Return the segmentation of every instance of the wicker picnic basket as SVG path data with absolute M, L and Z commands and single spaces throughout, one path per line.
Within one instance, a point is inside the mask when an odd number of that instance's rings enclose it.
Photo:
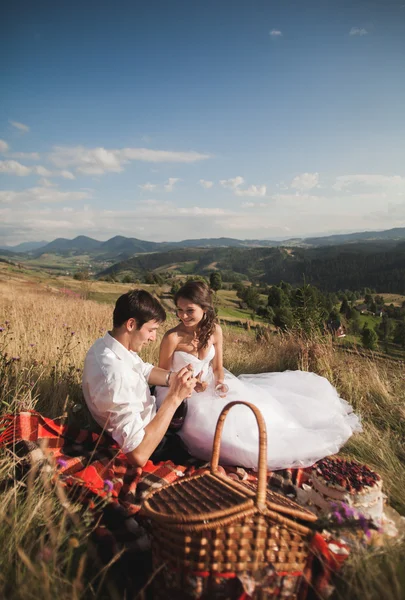
M 315 516 L 288 498 L 267 489 L 267 438 L 265 422 L 259 410 L 251 403 L 236 401 L 226 405 L 220 415 L 216 426 L 210 470 L 201 474 L 182 479 L 150 493 L 143 504 L 142 514 L 151 520 L 152 546 L 154 567 L 162 572 L 156 579 L 153 598 L 214 598 L 217 590 L 225 593 L 224 584 L 228 586 L 225 597 L 236 598 L 241 595 L 233 583 L 233 593 L 229 587 L 232 578 L 255 590 L 252 597 L 260 600 L 280 597 L 291 600 L 296 599 L 308 555 L 308 544 L 312 533 L 307 524 L 316 520 Z M 259 430 L 258 486 L 250 486 L 230 479 L 218 471 L 221 435 L 226 417 L 230 409 L 237 404 L 247 406 L 254 412 Z

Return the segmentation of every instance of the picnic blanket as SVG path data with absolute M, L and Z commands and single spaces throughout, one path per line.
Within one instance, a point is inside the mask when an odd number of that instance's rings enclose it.
M 139 549 L 148 550 L 148 540 L 144 530 L 139 524 L 137 514 L 146 495 L 152 490 L 175 481 L 180 477 L 199 473 L 209 467 L 192 458 L 185 465 L 177 465 L 170 461 L 155 464 L 149 460 L 143 468 L 130 465 L 118 446 L 108 435 L 91 432 L 47 418 L 35 411 L 27 411 L 14 415 L 4 415 L 0 417 L 0 444 L 18 457 L 21 475 L 34 465 L 38 467 L 53 467 L 58 479 L 77 500 L 94 508 L 94 499 L 101 498 L 105 500 L 101 525 L 96 531 L 102 549 L 108 547 L 105 559 L 109 560 L 119 546 L 135 540 Z M 307 569 L 308 593 L 313 593 L 315 598 L 324 596 L 324 592 L 329 586 L 330 576 L 337 564 L 322 537 L 316 534 L 312 546 L 311 561 Z M 291 493 L 301 477 L 301 470 L 286 469 L 278 472 L 269 472 L 268 486 L 282 493 Z M 245 481 L 256 481 L 258 476 L 252 471 L 234 467 L 221 468 L 230 478 Z
M 170 483 L 185 475 L 191 475 L 209 466 L 193 458 L 184 465 L 175 465 L 171 460 L 155 464 L 149 460 L 143 468 L 132 466 L 111 437 L 105 434 L 99 434 L 55 421 L 34 411 L 27 411 L 14 415 L 7 415 L 0 417 L 0 445 L 6 445 L 28 465 L 33 464 L 50 463 L 54 465 L 65 485 L 75 487 L 80 486 L 84 487 L 83 496 L 88 492 L 124 505 L 132 515 L 139 511 L 143 499 L 149 491 Z M 295 480 L 300 476 L 301 470 L 287 469 L 269 474 L 269 486 L 284 493 L 293 493 Z M 256 474 L 252 471 L 234 467 L 227 467 L 222 470 L 235 479 L 256 481 Z

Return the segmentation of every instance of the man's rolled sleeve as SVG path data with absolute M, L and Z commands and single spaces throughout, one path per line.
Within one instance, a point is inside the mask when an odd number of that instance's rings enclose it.
M 152 369 L 153 370 L 154 367 L 155 366 L 149 363 L 144 363 L 143 361 L 142 366 L 142 371 L 145 378 L 148 382 Z
M 108 425 L 112 424 L 110 434 L 121 448 L 122 452 L 126 454 L 132 451 L 140 445 L 145 435 L 144 425 L 140 415 L 134 415 L 132 411 L 117 411 L 111 410 L 109 418 Z

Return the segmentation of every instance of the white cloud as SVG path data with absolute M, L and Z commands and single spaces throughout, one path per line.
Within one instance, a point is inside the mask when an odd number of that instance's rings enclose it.
M 96 175 L 102 174 L 106 171 L 115 172 L 120 172 L 124 170 L 119 159 L 113 151 L 110 151 L 103 148 L 97 148 L 92 151 L 82 151 L 80 160 L 81 164 L 77 168 L 78 171 L 85 174 Z
M 280 190 L 288 190 L 288 185 L 286 185 L 284 181 L 282 181 L 278 183 L 277 182 L 276 187 Z
M 208 189 L 212 188 L 214 184 L 214 182 L 212 181 L 201 179 L 200 178 L 199 183 L 203 188 Z
M 359 174 L 354 175 L 342 175 L 336 178 L 336 182 L 332 185 L 332 189 L 338 192 L 345 190 L 350 191 L 354 190 L 357 198 L 363 189 L 373 187 L 381 190 L 380 194 L 380 198 L 383 190 L 388 190 L 392 193 L 402 193 L 405 189 L 405 177 L 398 175 Z
M 156 184 L 148 182 L 144 184 L 140 184 L 138 187 L 144 192 L 161 191 L 162 187 L 166 192 L 172 192 L 176 183 L 182 180 L 178 178 L 169 178 L 165 184 L 163 186 Z
M 272 29 L 269 33 L 270 36 L 273 37 L 282 37 L 282 35 L 283 35 L 281 31 L 276 29 Z
M 57 176 L 59 176 L 65 179 L 73 180 L 76 179 L 75 175 L 71 172 L 67 170 L 62 170 L 57 173 L 54 174 Z
M 291 183 L 291 187 L 298 190 L 303 191 L 312 189 L 319 186 L 319 173 L 302 173 L 294 178 Z
M 252 202 L 245 202 L 241 204 L 242 208 L 266 208 L 270 206 L 268 203 L 264 203 L 262 202 L 258 203 Z
M 0 139 L 0 152 L 3 153 L 7 151 L 9 146 L 8 147 L 8 143 L 4 140 Z
M 157 188 L 157 184 L 153 184 L 149 182 L 147 182 L 147 183 L 139 185 L 139 188 L 143 191 L 152 191 L 156 189 Z
M 52 239 L 58 236 L 72 238 L 82 233 L 98 239 L 107 239 L 118 234 L 132 237 L 136 234 L 143 239 L 166 240 L 183 239 L 187 237 L 202 237 L 210 235 L 214 227 L 214 235 L 226 235 L 226 225 L 230 217 L 241 215 L 220 208 L 190 207 L 178 207 L 170 203 L 154 204 L 141 206 L 138 204 L 133 210 L 102 210 L 89 206 L 68 206 L 64 203 L 60 205 L 18 205 L 0 207 L 0 234 L 5 243 L 10 244 L 31 239 Z
M 91 190 L 84 196 L 47 188 L 46 184 L 20 192 L 8 191 L 0 192 L 0 234 L 4 243 L 11 244 L 29 240 L 52 239 L 60 235 L 71 238 L 83 234 L 99 239 L 107 239 L 117 234 L 158 241 L 179 240 L 189 237 L 199 238 L 208 237 L 234 236 L 244 239 L 253 239 L 289 237 L 350 230 L 379 229 L 403 225 L 405 212 L 405 194 L 401 201 L 394 190 L 395 201 L 391 201 L 388 189 L 385 198 L 377 192 L 379 188 L 372 188 L 367 198 L 362 194 L 343 193 L 326 196 L 318 196 L 296 191 L 272 196 L 271 202 L 249 199 L 238 209 L 229 210 L 221 207 L 190 206 L 150 199 L 138 202 L 129 210 L 106 210 L 95 207 L 95 200 L 90 204 Z
M 161 202 L 155 199 L 147 199 L 145 200 L 141 200 L 139 203 L 139 204 L 149 206 L 160 206 L 161 204 Z M 165 204 L 167 203 L 162 203 Z
M 11 203 L 15 204 L 28 203 L 33 203 L 37 202 L 42 203 L 52 203 L 76 201 L 87 199 L 92 196 L 87 192 L 80 191 L 80 192 L 73 191 L 65 192 L 50 187 L 44 186 L 33 187 L 21 191 L 7 190 L 0 190 L 0 203 Z
M 191 163 L 210 158 L 212 157 L 208 154 L 204 154 L 193 151 L 185 152 L 155 150 L 143 148 L 125 148 L 117 151 L 122 159 L 133 160 L 156 163 L 167 162 Z
M 53 172 L 41 165 L 28 166 L 24 165 L 17 161 L 13 160 L 7 160 L 3 161 L 0 161 L 0 173 L 6 173 L 11 175 L 22 176 L 27 176 L 31 174 L 36 174 L 42 177 L 49 177 L 53 176 L 62 177 L 68 179 L 75 179 L 74 175 L 68 171 L 59 171 Z
M 0 161 L 0 173 L 5 173 L 20 176 L 27 176 L 31 173 L 31 169 L 14 160 L 7 160 L 5 161 Z
M 246 182 L 242 176 L 238 176 L 227 180 L 220 180 L 220 185 L 225 188 L 230 189 L 234 192 L 235 195 L 240 196 L 265 197 L 267 189 L 265 185 L 257 186 L 259 185 L 250 185 L 247 189 L 243 189 L 239 186 Z
M 168 192 L 169 192 L 173 191 L 174 185 L 181 179 L 177 178 L 169 178 L 167 183 L 164 185 L 164 189 Z
M 245 180 L 242 176 L 237 176 L 237 177 L 226 180 L 220 180 L 220 185 L 225 188 L 236 190 L 239 186 L 243 184 Z
M 144 200 L 138 203 L 137 208 L 135 212 L 139 219 L 143 219 L 145 223 L 149 220 L 151 224 L 155 218 L 159 218 L 165 220 L 165 222 L 172 221 L 174 225 L 180 218 L 184 219 L 188 217 L 206 217 L 230 215 L 234 213 L 225 209 L 217 207 L 205 207 L 195 206 L 189 207 L 179 206 L 172 202 L 151 199 L 149 200 Z
M 266 193 L 267 189 L 265 185 L 259 186 L 255 185 L 251 185 L 246 189 L 244 190 L 239 188 L 239 187 L 235 189 L 235 194 L 239 196 L 262 197 L 266 196 Z
M 44 177 L 38 181 L 40 187 L 49 187 L 47 188 L 53 187 L 57 187 L 57 184 L 48 179 Z
M 79 172 L 91 175 L 100 175 L 106 172 L 121 172 L 126 163 L 137 160 L 141 161 L 157 163 L 162 162 L 169 162 L 190 163 L 209 158 L 209 155 L 198 153 L 193 151 L 187 152 L 181 152 L 154 150 L 143 148 L 104 149 L 103 147 L 93 148 L 87 148 L 80 146 L 75 147 L 55 147 L 48 158 L 59 168 L 74 167 Z
M 28 160 L 39 160 L 41 155 L 37 152 L 14 152 L 8 154 L 9 158 Z
M 296 208 L 298 213 L 305 211 L 315 205 L 324 204 L 322 205 L 327 206 L 328 201 L 330 198 L 323 196 L 312 195 L 307 193 L 295 192 L 297 193 L 291 194 L 280 193 L 272 196 L 272 199 L 277 202 L 279 206 L 291 208 L 292 207 Z
M 399 188 L 405 187 L 405 177 L 396 175 L 394 176 L 389 176 L 377 174 L 356 174 L 352 175 L 340 176 L 337 177 L 334 185 L 332 186 L 334 190 L 339 191 L 357 185 L 380 187 Z
M 19 122 L 11 120 L 8 122 L 14 127 L 21 131 L 22 133 L 26 133 L 30 131 L 30 127 L 20 122 Z
M 206 216 L 221 216 L 229 214 L 225 209 L 219 208 L 204 208 L 195 206 L 191 208 L 180 208 L 176 210 L 176 213 L 183 215 Z
M 352 27 L 349 33 L 350 36 L 364 36 L 368 34 L 368 31 L 365 29 L 364 28 Z
M 76 167 L 77 171 L 84 174 L 96 175 L 100 175 L 106 172 L 119 172 L 123 170 L 119 159 L 116 154 L 116 151 L 107 150 L 101 147 L 92 149 L 88 149 L 80 147 L 55 147 L 49 158 L 58 168 L 72 167 Z
M 38 165 L 33 167 L 33 171 L 37 174 L 43 177 L 50 177 L 52 174 L 52 172 L 40 165 Z

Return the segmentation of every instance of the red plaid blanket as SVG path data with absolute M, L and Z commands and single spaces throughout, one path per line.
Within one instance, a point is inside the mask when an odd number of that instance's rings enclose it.
M 61 424 L 34 411 L 29 411 L 0 417 L 0 445 L 7 446 L 27 462 L 33 464 L 51 462 L 59 472 L 61 480 L 68 486 L 81 486 L 89 492 L 123 504 L 133 514 L 139 511 L 143 499 L 148 492 L 161 486 L 172 482 L 185 475 L 190 475 L 204 468 L 200 462 L 193 460 L 185 465 L 176 465 L 170 461 L 154 464 L 149 460 L 143 469 L 129 464 L 126 458 L 112 438 L 107 435 L 101 435 L 69 425 Z M 293 492 L 293 484 L 300 475 L 300 470 L 285 469 L 276 473 L 269 473 L 269 486 L 285 493 Z M 244 469 L 227 467 L 225 471 L 230 478 L 256 481 L 256 474 Z
M 149 460 L 143 469 L 129 464 L 125 456 L 114 441 L 108 435 L 100 435 L 57 422 L 36 412 L 23 412 L 17 415 L 7 415 L 0 418 L 0 445 L 4 445 L 31 464 L 52 463 L 58 471 L 61 479 L 67 486 L 83 487 L 83 497 L 86 492 L 121 503 L 133 514 L 139 511 L 143 497 L 152 489 L 174 481 L 185 474 L 192 474 L 196 467 L 192 465 L 176 465 L 170 461 L 154 464 Z
M 68 487 L 80 492 L 80 498 L 86 502 L 96 495 L 109 501 L 107 508 L 120 505 L 125 519 L 133 517 L 140 509 L 143 499 L 149 491 L 175 481 L 180 477 L 200 472 L 208 467 L 195 461 L 185 465 L 176 465 L 171 461 L 155 464 L 149 460 L 143 469 L 131 466 L 115 442 L 108 435 L 101 435 L 57 422 L 34 411 L 0 417 L 0 446 L 4 446 L 19 457 L 23 465 L 31 465 L 52 464 L 59 473 L 59 480 Z M 328 587 L 331 573 L 336 566 L 324 540 L 317 534 L 313 539 L 312 556 L 322 557 L 316 563 L 316 578 L 314 574 L 313 563 L 308 565 L 307 580 L 311 582 L 310 589 L 316 598 L 319 592 Z M 302 474 L 300 470 L 286 469 L 275 473 L 269 473 L 269 487 L 285 493 L 293 491 L 293 484 L 298 483 Z M 229 478 L 256 481 L 256 474 L 240 468 L 226 468 L 226 473 Z M 116 546 L 117 532 L 107 524 L 113 532 L 104 529 L 99 532 L 100 536 L 109 535 L 112 546 Z

